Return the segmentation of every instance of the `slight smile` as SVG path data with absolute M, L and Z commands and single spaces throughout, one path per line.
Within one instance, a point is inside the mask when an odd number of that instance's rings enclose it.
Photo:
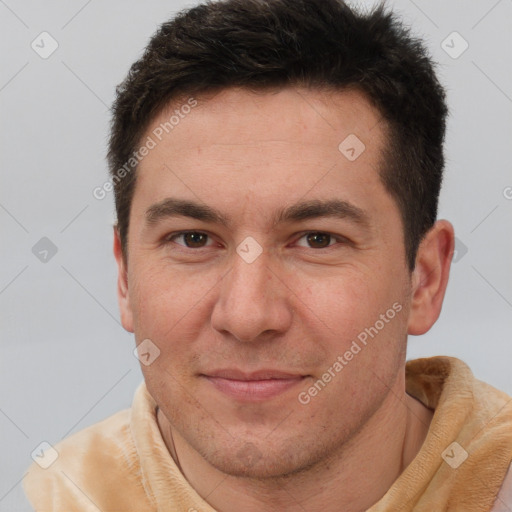
M 300 384 L 308 376 L 288 373 L 271 370 L 263 370 L 248 373 L 232 369 L 225 369 L 199 375 L 211 383 L 218 390 L 227 395 L 240 401 L 251 402 L 257 402 L 270 399 L 283 393 Z

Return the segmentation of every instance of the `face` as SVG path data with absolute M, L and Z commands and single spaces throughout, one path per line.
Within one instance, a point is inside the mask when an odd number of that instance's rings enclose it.
M 137 343 L 147 340 L 161 352 L 150 365 L 141 364 L 148 389 L 176 431 L 197 452 L 216 468 L 233 475 L 276 476 L 302 470 L 338 451 L 383 403 L 389 393 L 403 384 L 398 377 L 403 370 L 408 317 L 411 300 L 411 277 L 406 263 L 402 225 L 398 208 L 377 175 L 386 138 L 378 114 L 358 92 L 324 92 L 289 88 L 274 92 L 255 93 L 231 88 L 216 95 L 204 96 L 167 134 L 160 128 L 180 105 L 174 104 L 155 119 L 142 141 L 151 136 L 157 143 L 140 162 L 131 211 L 127 263 L 120 262 L 120 297 L 123 325 L 135 334 Z

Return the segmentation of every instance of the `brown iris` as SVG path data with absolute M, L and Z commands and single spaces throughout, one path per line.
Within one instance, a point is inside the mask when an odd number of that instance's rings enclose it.
M 188 247 L 195 248 L 203 247 L 207 240 L 207 235 L 203 233 L 197 232 L 189 232 L 182 235 L 186 246 Z
M 331 235 L 325 233 L 317 232 L 315 233 L 311 233 L 307 235 L 307 241 L 309 245 L 313 248 L 324 248 L 330 245 L 331 239 Z

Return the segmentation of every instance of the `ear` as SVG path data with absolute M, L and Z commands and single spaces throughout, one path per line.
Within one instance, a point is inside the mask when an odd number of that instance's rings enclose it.
M 118 268 L 117 292 L 121 318 L 121 323 L 126 330 L 130 332 L 134 332 L 133 325 L 133 316 L 130 304 L 128 284 L 127 265 L 123 254 L 121 242 L 117 226 L 114 226 L 114 237 L 113 250 Z
M 408 333 L 412 335 L 421 335 L 428 331 L 439 317 L 447 286 L 451 262 L 454 251 L 454 228 L 447 220 L 440 220 L 429 230 L 420 244 L 416 258 L 415 268 L 412 274 L 412 294 L 408 328 Z

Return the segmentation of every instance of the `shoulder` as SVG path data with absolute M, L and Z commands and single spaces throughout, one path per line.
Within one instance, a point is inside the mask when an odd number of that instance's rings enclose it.
M 37 512 L 84 511 L 96 507 L 103 511 L 114 510 L 136 510 L 146 495 L 142 486 L 136 448 L 130 429 L 130 410 L 126 409 L 67 438 L 55 445 L 47 462 L 56 456 L 56 460 L 45 468 L 47 464 L 33 463 L 24 477 L 23 484 L 26 494 Z M 118 494 L 114 491 L 123 482 L 123 492 Z M 46 457 L 46 452 L 41 454 L 41 461 Z M 114 504 L 111 496 L 116 496 Z

